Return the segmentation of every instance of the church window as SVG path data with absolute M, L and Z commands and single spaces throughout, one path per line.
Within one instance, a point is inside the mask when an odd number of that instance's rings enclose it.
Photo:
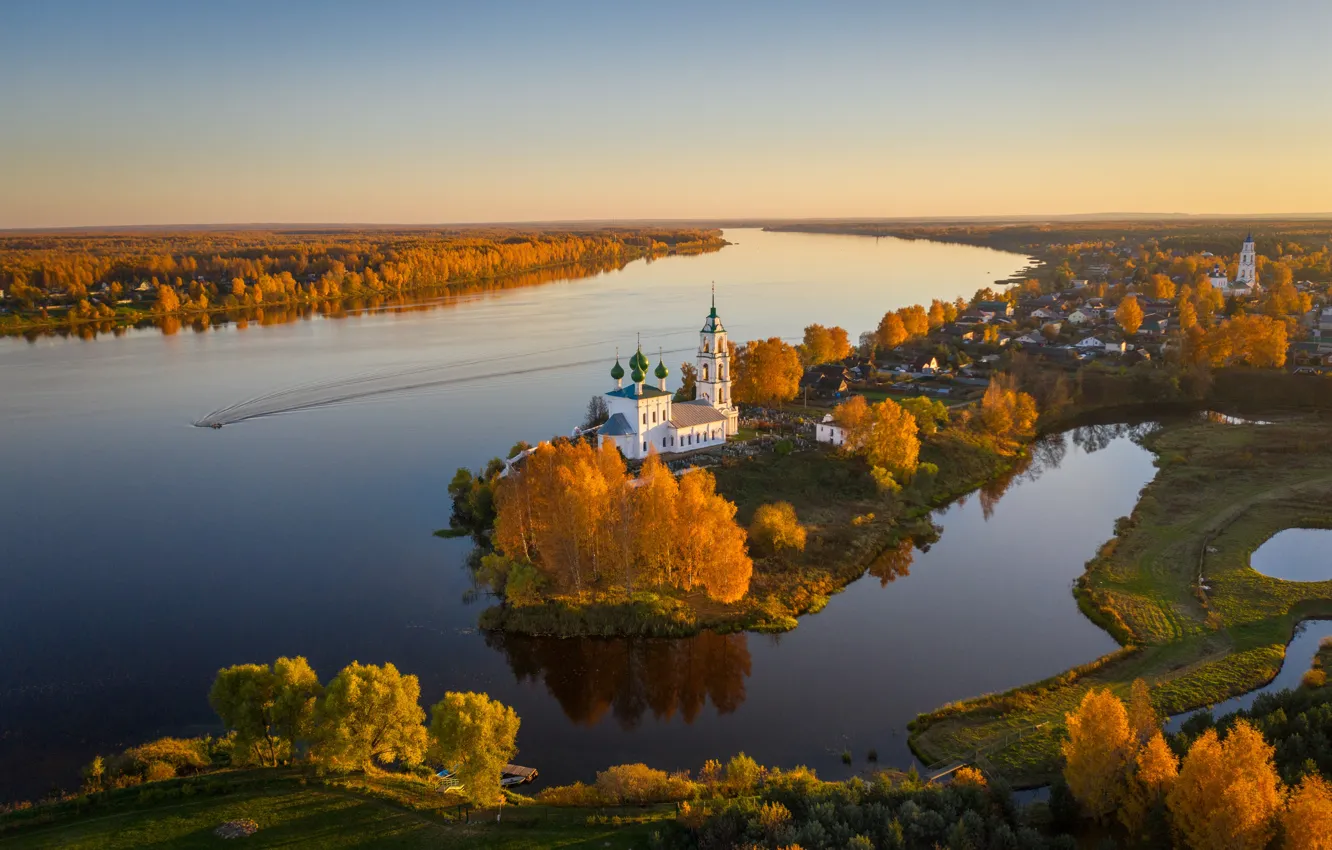
M 646 452 L 648 447 L 648 445 L 646 441 L 644 441 L 643 444 L 643 451 Z
M 642 415 L 642 420 L 644 425 L 648 424 L 647 423 L 647 414 L 645 411 Z
M 657 413 L 655 409 L 652 413 L 652 422 L 655 424 L 657 421 Z
M 667 438 L 663 437 L 662 441 L 663 447 L 664 448 L 668 447 L 667 446 Z
M 702 366 L 702 381 L 709 381 L 709 364 L 705 363 Z
M 703 341 L 703 353 L 710 353 L 710 345 L 708 339 L 705 337 Z

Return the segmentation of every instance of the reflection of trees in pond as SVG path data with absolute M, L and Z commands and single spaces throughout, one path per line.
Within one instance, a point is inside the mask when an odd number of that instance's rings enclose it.
M 487 644 L 504 652 L 517 680 L 540 680 L 573 722 L 595 726 L 609 710 L 623 728 L 635 728 L 648 710 L 656 719 L 669 719 L 678 712 L 686 723 L 692 723 L 709 699 L 719 714 L 731 713 L 743 703 L 751 664 L 746 635 L 705 632 L 686 639 L 617 639 L 585 638 L 557 639 L 488 633 Z
M 1082 426 L 1071 431 L 1072 442 L 1088 454 L 1104 449 L 1117 438 L 1128 437 L 1136 442 L 1159 427 L 1159 423 L 1151 421 L 1132 423 L 1098 424 Z

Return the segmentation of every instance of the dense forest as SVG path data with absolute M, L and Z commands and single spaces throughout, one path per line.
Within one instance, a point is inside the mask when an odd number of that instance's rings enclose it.
M 447 230 L 377 231 L 270 231 L 46 234 L 0 236 L 0 331 L 89 323 L 133 324 L 154 318 L 301 305 L 329 305 L 348 299 L 385 298 L 424 288 L 457 287 L 542 271 L 617 268 L 636 258 L 717 250 L 725 244 L 719 231 L 692 229 L 607 228 L 587 231 Z

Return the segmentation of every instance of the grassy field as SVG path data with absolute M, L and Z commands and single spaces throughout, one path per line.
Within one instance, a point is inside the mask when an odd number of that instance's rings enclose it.
M 392 785 L 389 780 L 369 780 L 331 785 L 305 780 L 290 770 L 251 770 L 151 784 L 119 793 L 115 801 L 85 804 L 78 810 L 70 803 L 47 813 L 51 823 L 33 824 L 30 811 L 0 817 L 0 846 L 7 848 L 179 848 L 227 846 L 214 832 L 219 824 L 248 818 L 260 825 L 257 833 L 238 842 L 247 847 L 282 847 L 501 848 L 509 850 L 532 848 L 621 848 L 646 846 L 658 820 L 674 816 L 672 807 L 620 811 L 627 821 L 619 825 L 590 823 L 591 810 L 529 805 L 507 806 L 498 825 L 493 811 L 472 813 L 469 824 L 454 819 L 450 799 L 418 785 L 415 790 Z
M 912 725 L 911 745 L 924 761 L 975 758 L 1021 785 L 1048 780 L 1058 765 L 1057 745 L 1065 712 L 1073 709 L 1089 687 L 1107 687 L 1126 696 L 1132 681 L 1140 676 L 1150 684 L 1154 704 L 1162 713 L 1175 713 L 1210 704 L 1260 686 L 1277 674 L 1295 624 L 1307 617 L 1332 616 L 1332 582 L 1298 583 L 1263 576 L 1248 566 L 1251 553 L 1273 534 L 1287 527 L 1332 525 L 1332 423 L 1314 418 L 1283 420 L 1271 425 L 1234 425 L 1200 421 L 1171 425 L 1147 439 L 1157 457 L 1158 475 L 1145 489 L 1132 515 L 1119 521 L 1116 534 L 1089 563 L 1076 592 L 1080 607 L 1127 648 L 1088 667 L 999 695 L 989 695 L 920 716 Z M 1008 746 L 1001 743 L 1040 723 L 1045 726 Z

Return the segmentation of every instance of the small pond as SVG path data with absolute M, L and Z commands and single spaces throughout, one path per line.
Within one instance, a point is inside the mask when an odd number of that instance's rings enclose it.
M 1208 708 L 1216 718 L 1243 709 L 1249 709 L 1259 695 L 1299 687 L 1304 673 L 1309 670 L 1321 642 L 1326 637 L 1332 636 L 1332 620 L 1309 620 L 1298 625 L 1286 651 L 1282 666 L 1274 680 L 1262 687 L 1216 704 Z M 1177 732 L 1184 721 L 1195 712 L 1187 712 L 1170 718 L 1166 726 L 1167 732 Z
M 1291 528 L 1279 532 L 1260 546 L 1251 556 L 1251 566 L 1264 575 L 1290 581 L 1312 582 L 1332 580 L 1332 529 Z

